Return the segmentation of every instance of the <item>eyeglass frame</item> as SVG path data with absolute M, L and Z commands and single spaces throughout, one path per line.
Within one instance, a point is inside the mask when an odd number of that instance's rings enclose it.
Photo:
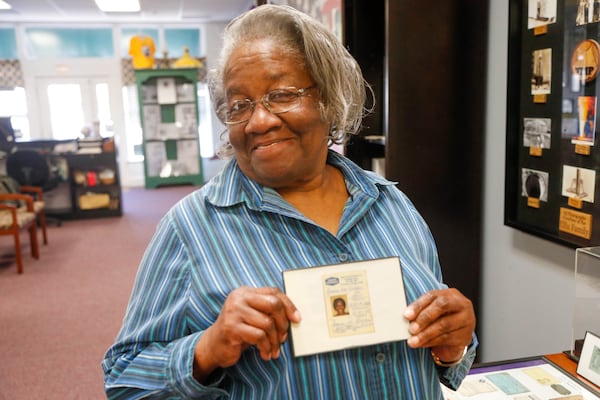
M 297 88 L 293 86 L 271 90 L 263 95 L 259 100 L 252 100 L 248 98 L 234 101 L 231 107 L 227 107 L 224 111 L 224 116 L 223 121 L 227 126 L 236 125 L 248 122 L 251 118 L 257 104 L 262 103 L 266 110 L 275 115 L 282 114 L 294 110 L 302 104 L 302 97 L 311 95 L 307 92 L 317 86 L 313 83 L 312 85 L 302 88 Z M 273 94 L 274 93 L 284 91 L 292 92 L 300 102 L 287 110 L 275 112 L 271 110 L 271 105 L 268 100 L 268 97 Z M 233 106 L 241 103 L 250 104 L 249 112 L 250 111 L 248 118 L 240 121 L 227 121 L 227 116 Z

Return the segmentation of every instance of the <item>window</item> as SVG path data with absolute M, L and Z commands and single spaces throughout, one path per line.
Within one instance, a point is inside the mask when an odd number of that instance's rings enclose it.
M 126 142 L 126 150 L 127 160 L 130 162 L 143 161 L 143 153 L 142 144 L 143 140 L 140 116 L 137 89 L 137 87 L 134 83 L 133 85 L 123 86 L 122 91 L 124 109 L 125 129 L 127 133 Z
M 0 103 L 2 106 L 0 109 L 0 116 L 11 117 L 11 121 L 15 134 L 17 140 L 23 141 L 27 141 L 31 139 L 30 135 L 29 120 L 27 114 L 27 107 L 25 91 L 23 87 L 17 87 L 13 89 L 4 89 L 0 90 Z

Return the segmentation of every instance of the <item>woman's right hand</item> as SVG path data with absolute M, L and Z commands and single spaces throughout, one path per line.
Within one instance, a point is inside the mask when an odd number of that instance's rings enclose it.
M 216 368 L 225 368 L 236 364 L 245 348 L 255 345 L 264 361 L 280 357 L 280 346 L 287 338 L 288 330 L 290 322 L 300 322 L 300 314 L 287 295 L 277 288 L 271 287 L 258 288 L 246 287 L 241 287 L 234 290 L 229 294 L 215 323 L 204 332 L 195 349 L 194 376 L 199 382 L 203 382 Z

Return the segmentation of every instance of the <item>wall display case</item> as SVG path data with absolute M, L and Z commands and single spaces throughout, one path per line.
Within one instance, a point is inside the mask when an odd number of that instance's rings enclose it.
M 198 131 L 198 106 L 196 82 L 198 69 L 192 68 L 183 69 L 159 69 L 135 70 L 138 89 L 143 136 L 145 187 L 150 188 L 171 184 L 186 184 L 201 185 L 203 182 Z
M 507 129 L 506 147 L 505 212 L 505 224 L 571 247 L 586 247 L 600 240 L 599 173 L 600 148 L 596 132 L 596 114 L 599 85 L 597 75 L 600 65 L 600 3 L 584 0 L 511 0 L 510 7 Z

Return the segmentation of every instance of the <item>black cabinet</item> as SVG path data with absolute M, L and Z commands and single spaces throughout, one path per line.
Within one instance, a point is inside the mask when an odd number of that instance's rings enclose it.
M 122 199 L 120 182 L 115 152 L 103 152 L 95 154 L 64 154 L 69 170 L 69 177 L 71 190 L 72 212 L 71 217 L 76 219 L 118 216 L 122 216 Z
M 117 152 L 113 138 L 88 140 L 39 140 L 16 143 L 17 150 L 34 150 L 42 154 L 47 158 L 52 174 L 58 177 L 60 181 L 57 187 L 44 193 L 44 198 L 47 205 L 47 214 L 66 220 L 73 219 L 122 216 L 122 202 L 121 185 L 117 160 Z

